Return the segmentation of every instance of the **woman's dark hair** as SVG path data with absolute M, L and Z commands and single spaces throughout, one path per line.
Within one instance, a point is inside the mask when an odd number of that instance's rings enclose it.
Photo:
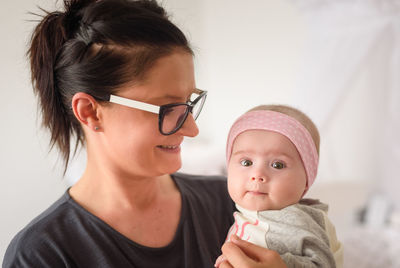
M 78 92 L 85 92 L 100 101 L 108 100 L 110 95 L 123 86 L 140 81 L 144 78 L 146 73 L 156 60 L 171 53 L 177 49 L 193 54 L 187 40 L 184 35 L 174 24 L 170 22 L 163 8 L 154 0 L 64 0 L 64 11 L 47 12 L 33 32 L 29 49 L 27 53 L 30 60 L 33 89 L 38 96 L 43 119 L 43 125 L 49 129 L 51 133 L 50 145 L 52 149 L 56 145 L 60 150 L 65 161 L 65 170 L 70 156 L 70 143 L 72 136 L 76 137 L 75 152 L 79 145 L 84 143 L 83 131 L 71 108 L 72 97 Z

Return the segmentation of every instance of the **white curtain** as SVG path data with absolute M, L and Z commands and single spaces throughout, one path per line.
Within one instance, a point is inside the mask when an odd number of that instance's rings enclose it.
M 399 208 L 400 202 L 400 135 L 400 0 L 293 0 L 292 3 L 297 7 L 304 18 L 309 35 L 306 39 L 304 58 L 299 69 L 295 90 L 295 99 L 298 106 L 313 118 L 320 130 L 322 135 L 328 133 L 337 116 L 345 108 L 347 113 L 355 113 L 357 108 L 365 99 L 372 98 L 368 105 L 368 109 L 360 113 L 359 120 L 367 120 L 372 127 L 367 131 L 372 133 L 358 133 L 361 140 L 365 136 L 374 138 L 365 143 L 366 153 L 360 158 L 368 158 L 368 168 L 372 170 L 376 185 L 374 189 L 383 193 Z M 341 169 L 340 162 L 349 168 L 352 164 L 346 155 L 330 156 L 331 164 L 337 169 Z M 326 149 L 333 151 L 335 144 Z M 349 98 L 356 95 L 358 99 Z M 348 147 L 353 143 L 348 142 Z

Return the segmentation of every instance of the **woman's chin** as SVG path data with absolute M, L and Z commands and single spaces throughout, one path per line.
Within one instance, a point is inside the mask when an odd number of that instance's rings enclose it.
M 182 163 L 180 159 L 178 160 L 180 161 L 172 161 L 168 163 L 165 163 L 164 170 L 165 170 L 165 174 L 171 174 L 176 172 L 181 169 L 182 165 Z

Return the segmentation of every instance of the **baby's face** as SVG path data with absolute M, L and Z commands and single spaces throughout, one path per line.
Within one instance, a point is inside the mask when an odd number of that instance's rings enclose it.
M 300 156 L 296 148 L 288 138 L 281 134 L 275 132 L 263 130 L 249 130 L 238 135 L 233 145 L 231 157 L 228 166 L 228 190 L 233 200 L 240 206 L 246 209 L 255 211 L 270 210 L 277 210 L 296 203 L 301 199 L 306 187 L 306 173 Z

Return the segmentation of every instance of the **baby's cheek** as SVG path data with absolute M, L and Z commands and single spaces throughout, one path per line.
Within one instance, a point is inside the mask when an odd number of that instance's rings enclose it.
M 233 201 L 237 203 L 242 198 L 243 194 L 243 190 L 241 185 L 240 184 L 240 183 L 230 181 L 232 182 L 228 183 L 228 191 Z
M 298 187 L 293 187 L 291 188 L 286 188 L 286 190 L 284 189 L 281 190 L 281 198 L 282 202 L 287 202 L 287 205 L 293 204 L 298 202 L 301 198 L 302 194 L 304 191 L 301 187 L 301 189 Z

